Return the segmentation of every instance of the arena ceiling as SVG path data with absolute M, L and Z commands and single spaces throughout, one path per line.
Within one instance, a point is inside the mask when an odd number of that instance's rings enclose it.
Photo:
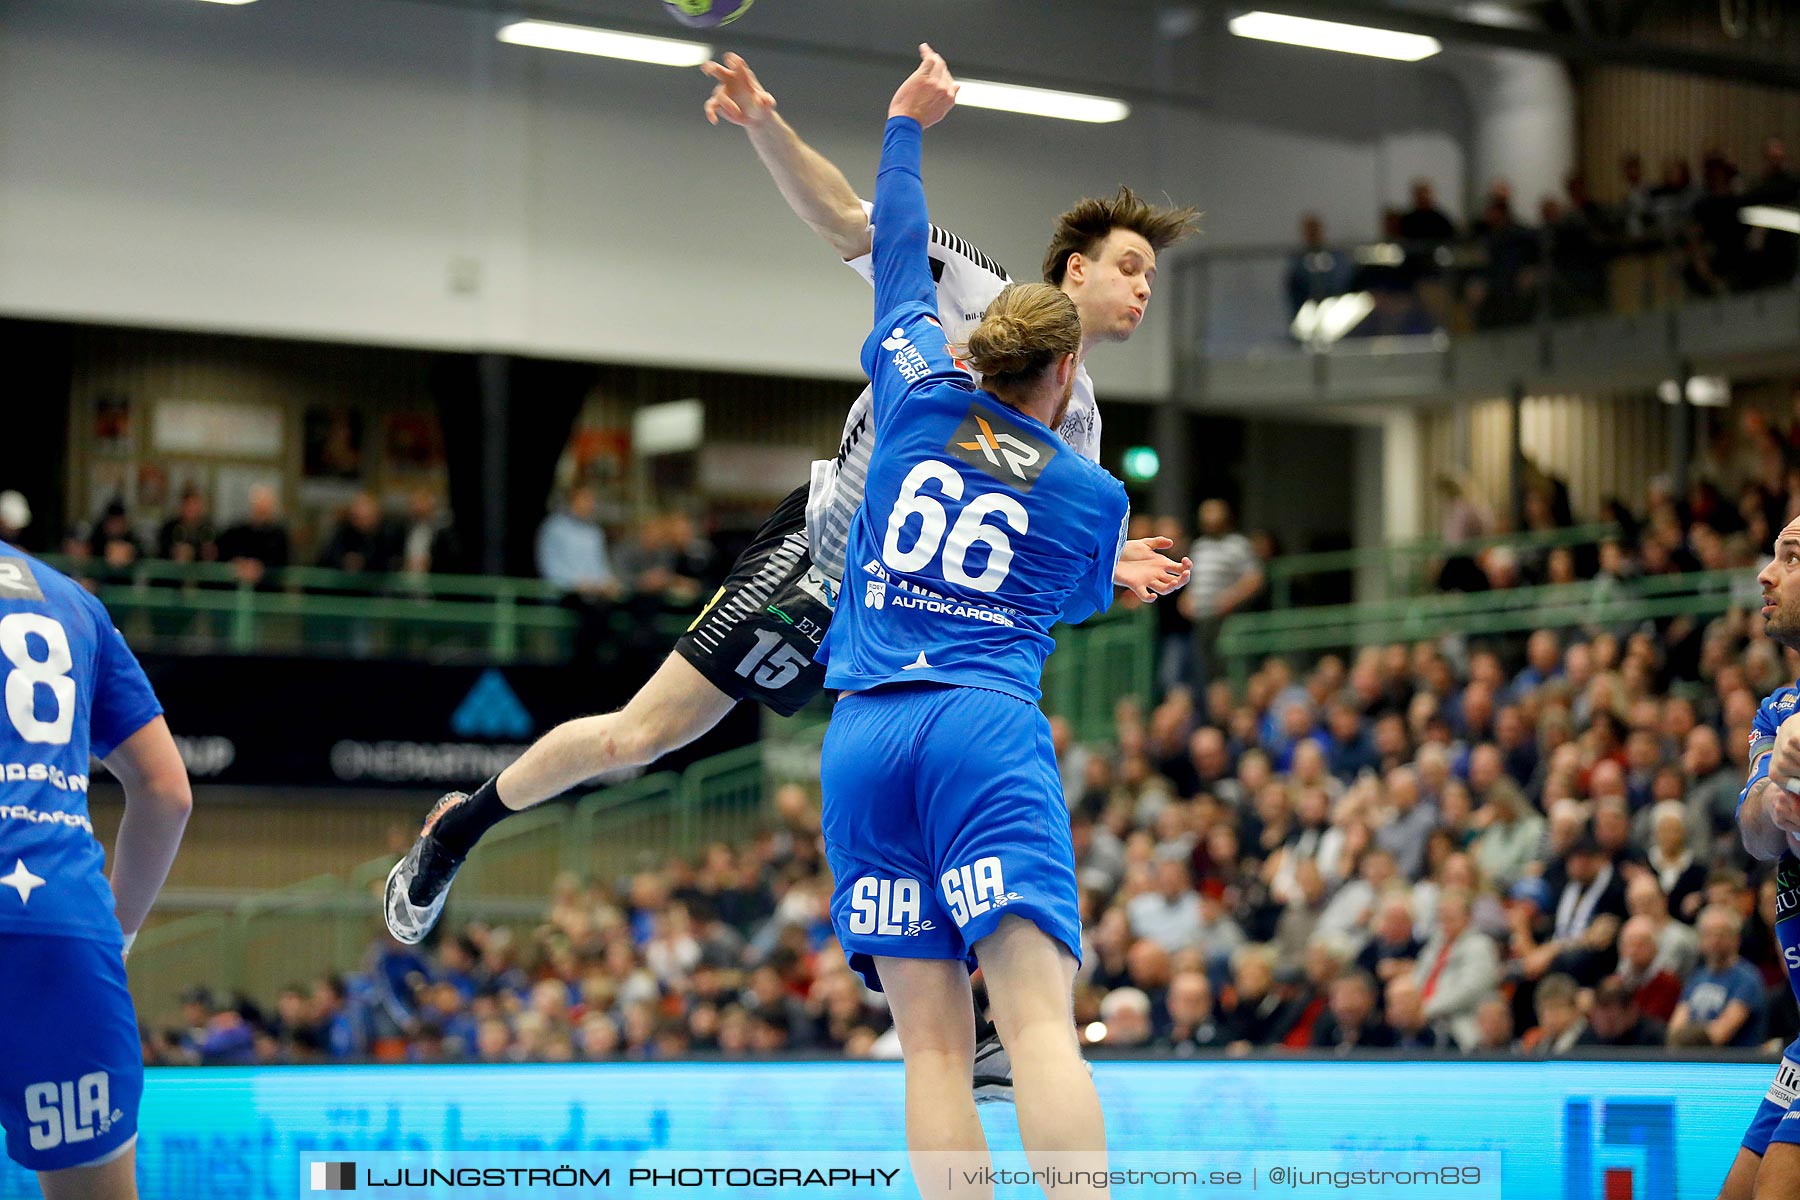
M 898 6 L 867 0 L 757 0 L 756 9 L 720 39 L 750 50 L 799 53 L 876 62 L 903 58 L 889 49 L 907 27 L 964 27 L 989 50 L 994 66 L 1003 66 L 997 47 L 1014 43 L 1008 61 L 1072 63 L 1083 45 L 1099 48 L 1090 61 L 1073 71 L 1013 70 L 1021 82 L 1079 75 L 1107 76 L 1103 63 L 1135 60 L 1135 69 L 1149 65 L 1157 43 L 1177 41 L 1221 29 L 1226 18 L 1251 8 L 1426 34 L 1452 47 L 1490 47 L 1550 54 L 1574 64 L 1606 62 L 1800 91 L 1800 10 L 1789 0 L 910 0 Z M 652 0 L 413 0 L 418 3 L 667 33 L 669 27 Z M 1139 98 L 1181 99 L 1179 83 L 1142 86 Z M 1123 58 L 1113 50 L 1123 44 L 1136 50 Z

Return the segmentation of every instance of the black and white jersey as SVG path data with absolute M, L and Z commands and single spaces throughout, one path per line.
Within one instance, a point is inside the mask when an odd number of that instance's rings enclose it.
M 830 578 L 841 580 L 850 525 L 863 498 L 872 446 L 871 390 L 866 388 L 849 409 L 836 457 L 813 462 L 805 518 L 813 562 Z M 1004 268 L 968 242 L 933 224 L 928 252 L 938 291 L 938 316 L 951 343 L 962 343 L 979 322 L 990 303 L 1011 280 Z M 1071 401 L 1058 434 L 1084 458 L 1099 461 L 1101 423 L 1091 379 L 1084 365 L 1079 367 Z M 873 255 L 866 255 L 846 263 L 873 285 Z

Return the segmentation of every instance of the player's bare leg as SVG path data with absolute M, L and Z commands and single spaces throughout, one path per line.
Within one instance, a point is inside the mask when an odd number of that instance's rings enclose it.
M 951 1190 L 946 1169 L 980 1170 L 991 1164 L 988 1147 L 968 1084 L 974 1053 L 973 1001 L 966 967 L 961 961 L 875 957 L 875 964 L 893 1017 L 905 1063 L 906 1136 L 916 1182 L 924 1198 L 954 1196 L 961 1200 L 981 1200 L 992 1195 L 991 1187 L 960 1183 Z
M 1790 1143 L 1772 1142 L 1768 1147 L 1757 1170 L 1753 1195 L 1756 1200 L 1800 1200 L 1800 1145 Z
M 456 871 L 481 834 L 505 816 L 547 801 L 590 779 L 615 770 L 644 766 L 687 744 L 716 726 L 736 703 L 678 654 L 672 654 L 620 711 L 568 721 L 543 736 L 499 776 L 472 796 L 456 791 L 442 797 L 428 815 L 413 848 L 389 873 L 383 908 L 388 930 L 400 941 L 411 945 L 423 939 L 437 922 Z
M 672 654 L 623 708 L 613 713 L 574 719 L 551 730 L 500 774 L 498 784 L 502 802 L 513 812 L 532 807 L 599 775 L 618 769 L 644 766 L 700 737 L 719 723 L 735 704 L 735 700 L 721 691 L 680 655 Z
M 974 947 L 987 984 L 994 1023 L 1010 1057 L 1021 1136 L 1034 1169 L 1078 1173 L 1103 1180 L 1107 1166 L 1104 1119 L 1092 1078 L 1081 1056 L 1073 1025 L 1072 989 L 1077 963 L 1066 948 L 1026 919 L 1010 915 Z M 1052 1197 L 1107 1197 L 1110 1193 L 1104 1184 L 1057 1187 L 1047 1191 Z
M 137 1200 L 138 1194 L 135 1178 L 135 1139 L 117 1157 L 101 1165 L 37 1173 L 40 1187 L 46 1200 Z

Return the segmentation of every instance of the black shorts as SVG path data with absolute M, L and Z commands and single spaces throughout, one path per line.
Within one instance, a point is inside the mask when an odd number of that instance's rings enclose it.
M 675 650 L 724 693 L 738 700 L 751 700 L 782 716 L 792 716 L 823 690 L 825 670 L 813 660 L 830 622 L 836 589 L 812 564 L 806 533 L 807 486 L 801 486 L 780 503 L 733 566 L 729 576 L 676 645 Z

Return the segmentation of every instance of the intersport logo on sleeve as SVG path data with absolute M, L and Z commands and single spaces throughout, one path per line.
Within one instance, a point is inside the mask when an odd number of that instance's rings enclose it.
M 945 447 L 945 452 L 983 471 L 1000 482 L 1022 493 L 1029 493 L 1058 450 L 1056 446 L 995 412 L 988 411 L 977 405 L 972 405 Z

